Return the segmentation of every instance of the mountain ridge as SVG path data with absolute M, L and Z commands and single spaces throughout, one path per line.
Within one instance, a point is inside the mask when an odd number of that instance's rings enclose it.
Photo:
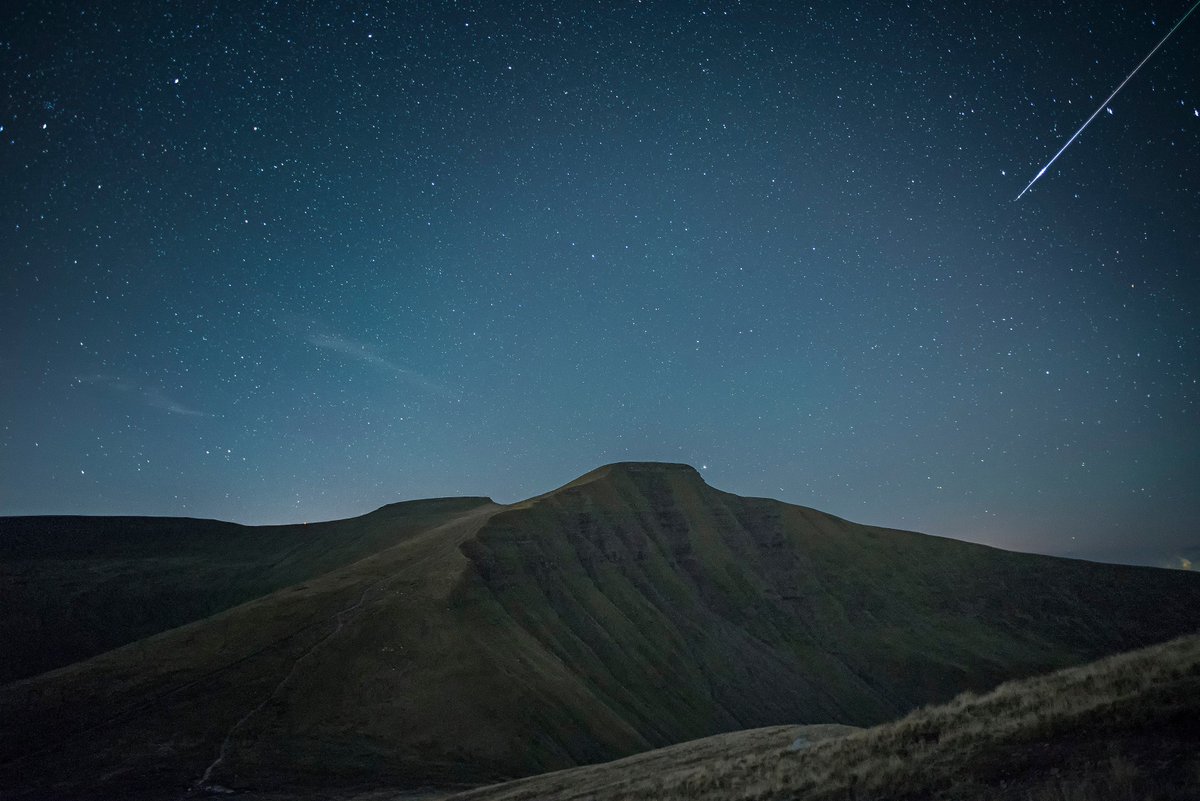
M 325 787 L 373 782 L 400 787 L 489 781 L 610 759 L 685 740 L 743 728 L 800 723 L 874 724 L 957 694 L 1175 636 L 1191 629 L 1200 583 L 1193 574 L 1019 554 L 927 535 L 859 525 L 814 509 L 717 491 L 691 466 L 637 463 L 605 465 L 544 494 L 511 505 L 464 503 L 403 528 L 385 526 L 372 534 L 382 546 L 356 561 L 113 651 L 0 688 L 0 718 L 12 721 L 0 738 L 0 789 L 21 788 L 20 777 L 51 772 L 47 760 L 71 766 L 52 787 L 58 797 L 178 791 L 204 783 L 236 788 Z M 114 777 L 92 791 L 88 783 L 101 774 Z

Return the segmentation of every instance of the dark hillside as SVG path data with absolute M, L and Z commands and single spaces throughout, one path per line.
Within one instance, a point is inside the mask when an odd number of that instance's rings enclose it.
M 477 498 L 423 500 L 394 504 L 357 518 L 304 525 L 246 526 L 210 520 L 138 517 L 0 517 L 0 642 L 6 643 L 4 660 L 0 660 L 0 684 L 51 670 L 204 617 L 349 563 L 488 500 Z
M 493 517 L 464 548 L 488 594 L 545 649 L 578 671 L 613 710 L 654 743 L 674 742 L 695 731 L 709 732 L 783 723 L 832 721 L 867 726 L 954 694 L 1166 639 L 1191 629 L 1190 605 L 1200 598 L 1200 579 L 1179 573 L 1020 554 L 925 535 L 861 526 L 814 510 L 715 491 L 687 466 L 624 464 L 600 469 L 558 491 Z

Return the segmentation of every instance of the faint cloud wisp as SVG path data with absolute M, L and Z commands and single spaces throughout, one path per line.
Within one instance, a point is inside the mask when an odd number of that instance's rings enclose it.
M 358 362 L 401 379 L 413 386 L 428 392 L 449 399 L 458 400 L 458 393 L 414 370 L 402 366 L 380 355 L 368 345 L 342 336 L 324 333 L 314 332 L 305 335 L 305 340 L 311 345 L 349 360 Z
M 133 398 L 150 407 L 178 415 L 192 417 L 215 417 L 211 414 L 191 407 L 170 397 L 158 388 L 133 385 L 110 376 L 100 374 L 87 376 L 76 376 L 77 384 L 100 386 L 113 392 Z

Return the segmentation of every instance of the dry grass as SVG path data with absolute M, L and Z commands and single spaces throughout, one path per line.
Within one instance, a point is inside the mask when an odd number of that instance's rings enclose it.
M 529 801 L 551 797 L 559 801 L 590 798 L 606 792 L 626 793 L 631 777 L 646 777 L 655 793 L 668 788 L 657 780 L 665 776 L 706 774 L 716 765 L 749 763 L 765 752 L 772 753 L 787 749 L 799 740 L 814 744 L 858 730 L 853 727 L 837 725 L 793 726 L 766 727 L 718 735 L 646 752 L 611 762 L 554 772 L 481 789 L 454 796 L 456 801 L 473 801 L 478 798 L 493 801 Z

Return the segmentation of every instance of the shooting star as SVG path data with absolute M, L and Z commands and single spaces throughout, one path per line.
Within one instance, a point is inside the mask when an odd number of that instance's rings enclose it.
M 1196 1 L 1191 7 L 1132 71 L 1125 78 L 1108 97 L 1067 141 L 1062 147 L 1040 170 L 1015 199 L 1019 200 L 1044 175 L 1049 168 L 1113 99 L 1133 77 L 1167 41 L 1183 23 L 1200 5 L 1200 0 Z

